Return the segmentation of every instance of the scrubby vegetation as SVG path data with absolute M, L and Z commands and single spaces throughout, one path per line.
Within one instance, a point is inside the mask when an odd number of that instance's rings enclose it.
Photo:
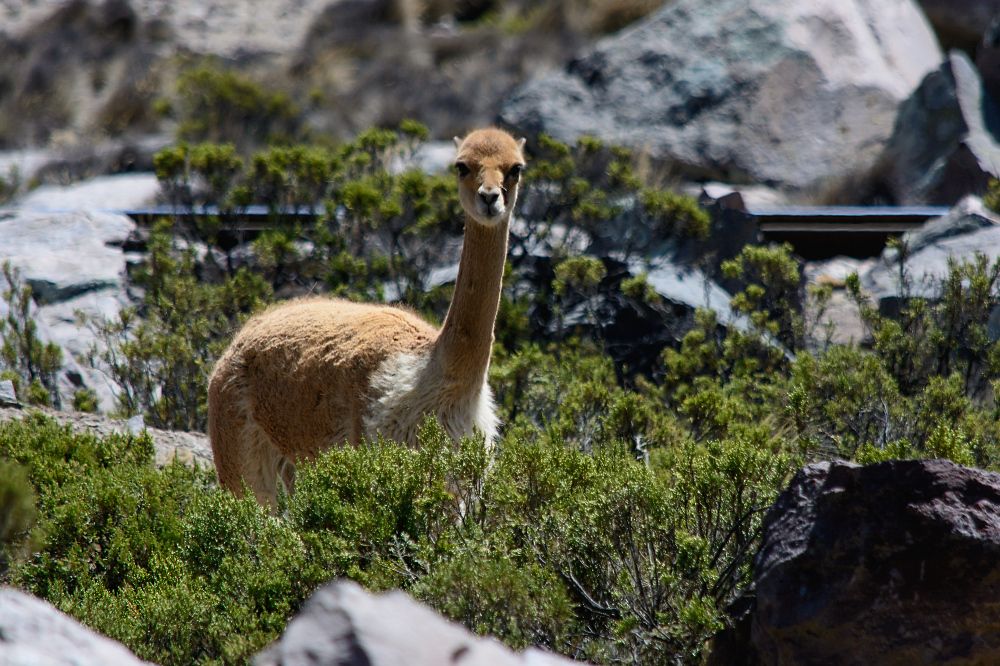
M 315 588 L 334 576 L 349 576 L 373 590 L 401 588 L 479 633 L 492 633 L 514 647 L 535 645 L 598 663 L 701 663 L 709 637 L 727 621 L 726 607 L 746 592 L 764 513 L 796 468 L 813 459 L 839 457 L 869 462 L 895 457 L 936 456 L 991 469 L 1000 466 L 1000 416 L 993 399 L 1000 358 L 990 316 L 1000 302 L 1000 264 L 955 264 L 934 302 L 911 296 L 903 279 L 897 316 L 888 317 L 867 301 L 855 278 L 847 284 L 872 339 L 865 347 L 830 345 L 813 308 L 827 293 L 804 294 L 797 263 L 787 247 L 748 247 L 717 270 L 742 289 L 732 301 L 738 320 L 720 323 L 708 310 L 682 321 L 646 281 L 615 260 L 582 254 L 579 234 L 601 235 L 609 221 L 652 229 L 655 238 L 696 243 L 708 230 L 708 218 L 691 200 L 641 185 L 628 155 L 588 140 L 573 148 L 545 139 L 534 157 L 513 242 L 490 376 L 505 429 L 492 456 L 480 440 L 451 445 L 433 420 L 426 423 L 416 451 L 383 441 L 337 450 L 300 466 L 294 497 L 281 497 L 278 517 L 216 488 L 212 472 L 175 463 L 156 470 L 149 439 L 114 436 L 104 440 L 74 434 L 39 416 L 0 426 L 0 545 L 13 565 L 2 575 L 159 664 L 241 664 L 276 636 Z M 202 428 L 208 371 L 239 322 L 271 300 L 314 291 L 367 300 L 401 300 L 433 320 L 442 318 L 451 293 L 433 271 L 454 256 L 460 221 L 453 180 L 404 168 L 424 129 L 410 123 L 399 132 L 372 130 L 336 150 L 273 148 L 245 160 L 224 144 L 179 145 L 160 154 L 156 166 L 180 213 L 152 230 L 147 266 L 135 276 L 144 301 L 101 329 L 111 347 L 104 358 L 123 387 L 120 410 L 168 427 Z M 609 301 L 679 333 L 644 345 L 642 364 L 617 348 Z M 251 203 L 270 207 L 273 224 L 251 241 L 239 224 L 240 210 Z M 641 247 L 625 244 L 623 252 L 641 265 Z
M 0 295 L 7 315 L 0 321 L 0 380 L 11 380 L 18 395 L 24 397 L 30 404 L 59 407 L 60 403 L 56 382 L 56 375 L 63 365 L 62 350 L 52 342 L 43 343 L 38 334 L 37 325 L 31 313 L 33 303 L 31 287 L 23 283 L 18 270 L 7 261 L 3 263 L 0 273 Z

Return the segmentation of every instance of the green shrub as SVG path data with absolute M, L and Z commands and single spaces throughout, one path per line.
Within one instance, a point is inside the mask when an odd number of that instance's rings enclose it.
M 1 294 L 8 308 L 7 316 L 0 322 L 0 378 L 13 380 L 15 391 L 22 400 L 34 405 L 60 407 L 61 402 L 57 386 L 57 373 L 63 366 L 62 350 L 52 342 L 44 343 L 39 339 L 37 325 L 31 312 L 33 303 L 31 287 L 21 283 L 19 270 L 6 261 L 3 265 L 2 276 L 6 286 Z
M 20 173 L 15 164 L 9 167 L 6 177 L 0 175 L 0 205 L 5 205 L 11 202 L 19 192 L 21 184 Z
M 547 437 L 507 438 L 494 459 L 482 441 L 465 441 L 456 449 L 434 420 L 424 425 L 418 450 L 383 441 L 334 450 L 303 466 L 283 519 L 271 517 L 254 502 L 214 488 L 209 473 L 174 463 L 158 471 L 152 465 L 150 439 L 115 435 L 103 440 L 77 435 L 39 416 L 0 425 L 0 455 L 21 463 L 38 492 L 38 554 L 14 565 L 12 581 L 128 646 L 144 658 L 164 664 L 241 664 L 277 635 L 314 589 L 333 576 L 349 576 L 376 590 L 400 587 L 474 630 L 492 633 L 515 647 L 534 645 L 603 661 L 627 659 L 656 664 L 668 658 L 696 662 L 707 637 L 720 625 L 722 607 L 745 585 L 762 512 L 779 489 L 791 461 L 770 440 L 748 436 L 660 451 L 646 465 L 620 444 L 595 444 L 589 454 Z
M 995 212 L 1000 212 L 1000 182 L 996 179 L 990 179 L 987 193 L 983 198 L 984 205 L 989 209 Z
M 709 231 L 710 217 L 693 198 L 667 190 L 645 187 L 632 167 L 633 155 L 625 149 L 607 146 L 596 138 L 583 136 L 574 148 L 543 134 L 538 140 L 538 154 L 530 156 L 521 203 L 521 214 L 532 222 L 524 239 L 516 235 L 511 239 L 517 244 L 526 244 L 535 238 L 548 238 L 554 224 L 576 227 L 590 233 L 627 213 L 633 224 L 645 226 L 656 240 L 673 236 L 704 238 Z M 643 258 L 650 242 L 648 238 L 633 240 L 623 237 L 617 249 L 626 257 Z M 561 247 L 557 244 L 557 253 L 572 251 L 569 247 Z
M 0 458 L 0 581 L 4 580 L 11 557 L 26 540 L 26 535 L 35 518 L 35 495 L 25 469 L 15 463 Z
M 98 411 L 98 397 L 95 391 L 91 389 L 79 389 L 74 393 L 73 404 L 73 409 L 80 412 L 91 413 Z
M 182 249 L 171 235 L 171 223 L 160 220 L 150 235 L 148 265 L 135 275 L 136 282 L 145 289 L 141 309 L 125 308 L 115 321 L 92 322 L 105 344 L 105 350 L 92 349 L 89 358 L 91 365 L 104 367 L 121 388 L 118 397 L 119 412 L 124 416 L 143 413 L 148 424 L 157 427 L 204 431 L 207 420 L 207 383 L 214 363 L 224 350 L 237 327 L 253 312 L 262 308 L 270 296 L 270 288 L 260 277 L 242 269 L 216 285 L 199 281 L 194 248 Z
M 228 142 L 248 147 L 275 142 L 286 142 L 293 139 L 298 130 L 300 111 L 286 93 L 267 90 L 251 79 L 208 62 L 185 72 L 178 78 L 179 108 L 179 139 L 195 141 Z
M 995 334 L 989 332 L 990 313 L 1000 304 L 1000 260 L 991 265 L 985 255 L 978 255 L 973 261 L 959 262 L 949 258 L 949 275 L 926 286 L 941 296 L 933 302 L 912 295 L 912 277 L 904 270 L 908 252 L 904 244 L 896 243 L 900 279 L 897 300 L 901 304 L 899 317 L 884 316 L 863 294 L 856 275 L 850 277 L 847 284 L 849 292 L 859 307 L 862 319 L 874 340 L 874 351 L 898 383 L 902 394 L 911 396 L 924 389 L 933 377 L 946 377 L 954 373 L 962 376 L 963 390 L 969 398 L 983 399 L 991 390 L 991 383 L 1000 377 L 1000 351 Z

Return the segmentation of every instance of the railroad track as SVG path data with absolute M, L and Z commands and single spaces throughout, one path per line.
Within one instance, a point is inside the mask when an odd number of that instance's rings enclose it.
M 747 212 L 757 218 L 763 238 L 768 241 L 790 242 L 798 254 L 809 260 L 816 260 L 842 255 L 864 258 L 879 255 L 889 237 L 919 227 L 929 219 L 946 214 L 948 207 L 924 206 L 895 207 L 827 206 L 751 207 Z M 246 220 L 240 229 L 251 238 L 268 226 L 271 213 L 265 206 L 250 206 L 240 215 Z M 120 212 L 133 218 L 142 226 L 150 226 L 154 218 L 183 212 L 169 206 L 156 206 Z M 303 222 L 311 221 L 315 216 L 306 209 L 281 211 L 285 219 L 297 219 Z M 210 207 L 198 213 L 216 214 L 218 210 Z

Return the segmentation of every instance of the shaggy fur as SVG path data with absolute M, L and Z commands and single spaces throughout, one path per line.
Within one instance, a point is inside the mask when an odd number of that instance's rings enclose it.
M 209 432 L 220 483 L 240 495 L 244 481 L 260 503 L 275 507 L 278 478 L 291 492 L 297 460 L 312 458 L 327 448 L 382 436 L 413 446 L 425 413 L 434 414 L 450 436 L 456 440 L 479 430 L 491 441 L 496 437 L 498 422 L 486 380 L 506 254 L 509 219 L 517 196 L 523 144 L 501 130 L 487 129 L 471 133 L 463 142 L 457 139 L 460 201 L 467 215 L 465 238 L 453 300 L 440 332 L 411 312 L 396 308 L 320 298 L 298 300 L 272 307 L 249 321 L 217 364 L 209 385 Z

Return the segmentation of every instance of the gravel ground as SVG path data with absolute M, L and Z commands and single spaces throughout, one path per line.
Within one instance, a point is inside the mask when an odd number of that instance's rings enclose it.
M 155 458 L 157 465 L 164 465 L 175 457 L 186 463 L 198 462 L 202 466 L 214 467 L 212 453 L 208 436 L 204 434 L 163 430 L 147 427 L 155 447 Z M 130 422 L 112 419 L 102 415 L 77 412 L 34 408 L 0 407 L 0 421 L 20 418 L 35 410 L 40 411 L 64 425 L 68 424 L 77 432 L 93 434 L 99 437 L 106 436 L 114 432 L 131 432 Z

